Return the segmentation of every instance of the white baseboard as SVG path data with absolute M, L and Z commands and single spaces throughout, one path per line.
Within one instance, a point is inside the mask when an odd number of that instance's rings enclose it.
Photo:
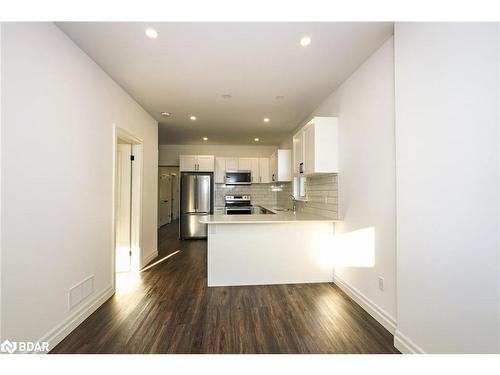
M 49 350 L 51 350 L 67 336 L 71 332 L 95 311 L 115 293 L 113 287 L 109 287 L 97 295 L 86 304 L 82 306 L 66 319 L 38 340 L 38 342 L 49 342 Z
M 339 275 L 334 275 L 334 283 L 343 291 L 357 303 L 374 318 L 382 325 L 392 334 L 394 335 L 396 331 L 397 324 L 396 319 L 384 310 L 377 305 L 358 290 L 350 285 L 343 279 Z
M 158 250 L 155 250 L 155 251 L 147 256 L 143 261 L 140 268 L 142 269 L 143 268 L 151 261 L 157 257 L 158 257 Z
M 394 336 L 394 345 L 401 353 L 406 354 L 426 354 L 424 350 L 417 345 L 405 335 L 403 334 L 398 330 L 396 330 L 396 332 Z

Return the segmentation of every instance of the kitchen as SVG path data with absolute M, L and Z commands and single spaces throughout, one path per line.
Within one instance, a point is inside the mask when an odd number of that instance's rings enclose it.
M 319 185 L 323 190 L 308 190 L 308 186 L 316 186 L 315 181 L 323 182 L 325 178 L 336 181 L 338 171 L 338 119 L 331 117 L 315 117 L 292 136 L 293 149 L 278 149 L 268 157 L 218 157 L 211 155 L 179 155 L 179 167 L 181 174 L 180 221 L 179 234 L 183 240 L 207 238 L 208 286 L 257 285 L 320 282 L 331 282 L 333 277 L 333 244 L 334 224 L 338 219 L 336 210 L 337 198 L 336 182 L 329 185 Z M 286 240 L 276 242 L 272 247 L 267 246 L 270 238 L 281 238 Z M 236 241 L 239 245 L 236 250 L 233 245 Z

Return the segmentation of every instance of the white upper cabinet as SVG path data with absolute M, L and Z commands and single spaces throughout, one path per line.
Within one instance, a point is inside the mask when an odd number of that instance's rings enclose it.
M 198 171 L 207 172 L 214 172 L 214 161 L 215 159 L 213 155 L 199 155 L 197 156 L 198 166 Z
M 260 173 L 259 158 L 251 158 L 251 173 L 252 183 L 259 183 L 260 179 Z
M 179 164 L 179 169 L 181 172 L 184 171 L 196 171 L 197 169 L 197 156 L 195 155 L 180 155 L 179 158 L 180 163 Z
M 215 160 L 215 183 L 224 183 L 225 181 L 226 160 L 225 158 L 220 157 L 216 157 Z
M 300 174 L 309 175 L 328 173 L 338 173 L 338 119 L 335 117 L 314 117 L 311 121 L 302 128 L 293 138 L 293 158 L 294 162 L 293 171 L 296 175 Z
M 228 170 L 238 170 L 239 168 L 239 162 L 238 158 L 232 157 L 230 158 L 225 158 L 225 169 Z
M 267 183 L 271 182 L 270 173 L 270 159 L 268 158 L 259 158 L 259 179 L 258 183 Z
M 274 182 L 278 181 L 283 182 L 292 181 L 292 151 L 284 149 L 278 149 L 270 158 L 271 181 Z
M 252 158 L 239 158 L 238 161 L 238 169 L 241 170 L 246 170 L 250 171 L 252 167 Z
M 215 160 L 215 183 L 225 183 L 225 172 L 229 170 L 247 170 L 251 171 L 252 183 L 268 183 L 272 182 L 271 175 L 271 165 L 270 158 L 246 157 L 241 158 L 225 157 L 217 157 Z
M 304 132 L 300 132 L 293 136 L 293 174 L 297 175 L 303 173 L 304 159 L 303 161 L 304 147 L 304 142 L 303 140 L 304 136 Z
M 196 171 L 205 172 L 214 172 L 215 167 L 214 163 L 215 159 L 213 155 L 180 155 L 179 158 L 180 163 L 179 164 L 179 170 L 182 172 L 198 172 Z

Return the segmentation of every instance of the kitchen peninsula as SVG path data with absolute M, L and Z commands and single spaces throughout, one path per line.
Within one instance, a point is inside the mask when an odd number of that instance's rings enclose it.
M 262 207 L 270 213 L 266 214 L 240 215 L 211 215 L 201 218 L 199 222 L 208 224 L 208 246 L 207 250 L 208 266 L 208 286 L 224 286 L 332 282 L 333 276 L 334 227 L 336 220 L 305 213 L 286 211 L 278 211 L 271 207 Z

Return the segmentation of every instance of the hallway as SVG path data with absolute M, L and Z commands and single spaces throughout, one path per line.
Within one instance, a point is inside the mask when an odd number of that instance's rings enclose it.
M 392 335 L 332 283 L 287 285 L 206 288 L 206 241 L 178 241 L 174 224 L 159 229 L 159 256 L 156 261 L 180 248 L 180 252 L 141 273 L 133 287 L 121 294 L 116 294 L 111 298 L 58 345 L 50 353 L 398 353 L 393 346 Z

